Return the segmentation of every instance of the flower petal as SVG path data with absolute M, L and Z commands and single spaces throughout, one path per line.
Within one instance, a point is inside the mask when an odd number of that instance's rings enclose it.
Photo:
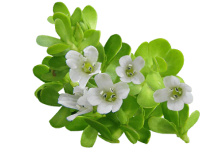
M 75 68 L 79 66 L 81 66 L 81 65 L 83 61 L 83 57 L 79 52 L 75 51 L 70 51 L 65 55 L 67 56 L 65 56 L 67 60 L 66 59 L 66 64 L 71 68 Z
M 74 82 L 76 82 L 81 79 L 82 71 L 80 69 L 76 68 L 77 69 L 70 69 L 69 73 L 70 77 L 70 79 Z
M 140 84 L 145 80 L 144 76 L 141 72 L 137 72 L 133 75 L 132 80 L 132 82 L 135 84 Z
M 119 65 L 116 69 L 116 72 L 119 77 L 123 77 L 126 76 L 126 72 L 124 68 L 120 66 Z
M 119 64 L 124 68 L 125 68 L 130 64 L 132 64 L 132 60 L 130 56 L 128 55 L 126 55 L 122 57 L 119 59 Z
M 179 86 L 182 88 L 183 92 L 191 92 L 192 90 L 192 88 L 188 85 L 184 83 L 181 83 Z
M 160 103 L 168 100 L 169 96 L 168 88 L 163 88 L 165 89 L 160 89 L 155 91 L 153 95 L 155 102 Z
M 180 85 L 180 81 L 177 77 L 173 76 L 166 76 L 163 80 L 164 84 L 166 88 L 171 88 L 178 87 Z
M 113 87 L 113 83 L 110 76 L 108 74 L 104 73 L 101 73 L 95 76 L 95 81 L 98 87 L 104 91 L 110 91 L 110 87 L 111 89 Z
M 123 100 L 119 98 L 118 97 L 114 103 L 113 102 L 112 108 L 112 112 L 115 112 L 119 110 L 123 102 Z
M 97 112 L 101 114 L 105 114 L 109 113 L 112 109 L 112 104 L 110 104 L 106 102 L 103 102 L 99 104 L 97 108 Z
M 89 75 L 94 75 L 98 73 L 100 73 L 101 65 L 101 63 L 99 62 L 97 62 L 94 67 L 94 69 L 92 73 Z
M 171 100 L 169 99 L 167 103 L 168 109 L 175 111 L 179 111 L 183 109 L 184 107 L 184 103 L 181 99 Z
M 124 82 L 128 83 L 132 81 L 132 79 L 131 81 L 132 77 L 124 76 L 125 77 L 121 77 L 120 79 L 123 83 Z
M 98 56 L 98 50 L 93 46 L 89 46 L 87 47 L 82 51 L 84 51 L 84 55 L 88 60 L 91 64 L 93 64 L 97 62 Z
M 81 96 L 77 101 L 78 104 L 83 106 L 86 107 L 90 107 L 91 106 L 89 102 L 87 100 L 87 96 Z
M 128 95 L 130 90 L 128 84 L 125 82 L 120 82 L 115 84 L 114 84 L 113 88 L 115 93 L 117 97 L 123 99 L 127 98 Z
M 84 73 L 83 73 L 79 82 L 79 86 L 83 88 L 85 88 L 86 85 L 91 76 L 91 75 Z
M 181 97 L 180 97 L 183 102 L 187 104 L 189 104 L 193 102 L 193 95 L 189 92 L 184 92 Z
M 91 112 L 93 109 L 94 108 L 89 108 L 87 109 L 86 109 L 82 111 L 78 111 L 77 113 L 67 117 L 68 122 L 69 121 L 73 121 L 77 116 Z
M 100 94 L 100 91 L 102 91 L 98 88 L 90 88 L 87 93 L 87 99 L 90 104 L 94 106 L 99 105 L 102 101 L 103 103 L 103 100 Z
M 58 99 L 58 103 L 65 107 L 75 109 L 77 109 L 76 104 L 77 106 L 77 101 L 80 96 L 72 95 L 66 93 L 64 94 L 60 94 L 60 95 Z
M 140 56 L 139 56 L 135 59 L 134 60 L 132 64 L 133 64 L 133 69 L 137 71 L 138 72 L 139 71 L 144 67 L 145 63 L 144 59 Z

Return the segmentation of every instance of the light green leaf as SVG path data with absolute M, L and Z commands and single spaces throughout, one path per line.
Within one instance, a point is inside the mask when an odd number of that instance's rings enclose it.
M 83 42 L 84 35 L 83 31 L 80 25 L 79 24 L 78 22 L 76 25 L 75 31 L 75 35 L 74 36 L 76 40 L 76 41 L 80 43 L 82 40 Z
M 144 123 L 144 116 L 142 115 L 137 115 L 129 119 L 129 125 L 134 128 L 134 129 L 139 130 L 143 127 Z
M 151 136 L 151 133 L 148 129 L 144 128 L 139 129 L 141 130 L 137 130 L 137 134 L 138 133 L 140 137 L 139 141 L 143 143 L 148 144 L 149 141 Z
M 69 69 L 69 67 L 67 66 L 65 57 L 52 57 L 49 61 L 50 68 L 54 70 L 60 70 Z
M 34 75 L 42 81 L 43 81 L 45 80 L 41 79 L 41 77 L 44 73 L 45 74 L 49 72 L 49 67 L 45 65 L 41 64 L 37 65 L 33 68 L 33 71 Z
M 137 98 L 137 103 L 141 106 L 145 108 L 151 108 L 155 107 L 160 103 L 156 103 L 154 100 L 153 93 L 155 92 L 147 85 L 149 84 L 145 83 L 142 88 L 142 89 L 139 94 Z
M 171 49 L 166 55 L 164 58 L 167 63 L 168 66 L 167 71 L 161 73 L 162 76 L 177 75 L 181 69 L 184 63 L 184 57 L 181 51 L 180 51 L 176 49 Z
M 138 139 L 139 141 L 139 137 L 140 139 L 138 132 L 137 134 L 136 129 L 135 131 L 132 127 L 128 126 L 121 126 L 120 128 L 122 129 L 127 137 L 131 143 L 135 144 L 137 141 Z
M 60 12 L 65 14 L 66 15 L 70 16 L 70 13 L 67 7 L 64 3 L 60 2 L 56 2 L 53 7 L 53 12 L 55 13 Z
M 189 108 L 188 104 L 185 104 L 183 109 L 177 113 L 179 113 L 179 122 L 180 122 L 179 126 L 180 128 L 184 128 L 186 122 L 189 116 Z
M 127 116 L 124 111 L 120 108 L 115 114 L 116 114 L 117 118 L 120 122 L 122 124 L 127 124 L 128 123 L 128 119 Z
M 43 35 L 41 35 L 37 37 L 36 41 L 38 45 L 45 47 L 49 47 L 55 44 L 61 43 L 63 42 L 59 39 L 49 36 Z
M 70 36 L 69 35 L 62 20 L 58 19 L 56 19 L 55 22 L 55 29 L 58 35 L 60 36 L 61 40 L 62 40 L 68 44 L 71 42 Z
M 147 83 L 150 88 L 154 91 L 156 91 L 156 90 L 165 88 L 162 77 L 160 75 L 158 72 L 153 72 L 155 71 L 151 72 L 147 75 L 146 80 Z
M 49 68 L 49 60 L 53 57 L 51 56 L 47 56 L 43 59 L 42 64 L 43 64 L 48 66 Z
M 76 23 L 80 22 L 82 17 L 82 13 L 80 8 L 78 6 L 73 13 L 70 19 L 71 19 L 71 24 L 72 26 L 76 26 Z
M 167 120 L 163 118 L 155 117 L 151 117 L 148 122 L 149 128 L 153 131 L 158 133 L 167 134 L 176 134 L 177 132 L 175 127 L 174 129 L 174 126 Z
M 48 22 L 52 24 L 54 24 L 55 23 L 53 19 L 53 16 L 49 16 L 47 19 Z
M 68 130 L 73 131 L 81 131 L 85 129 L 88 125 L 85 120 L 85 117 L 81 116 L 76 117 L 73 121 L 71 121 L 65 126 Z
M 81 27 L 83 31 L 84 32 L 88 30 L 88 28 L 86 24 L 82 22 L 79 22 L 79 24 Z
M 137 111 L 139 107 L 139 106 L 135 97 L 131 96 L 128 96 L 127 98 L 123 100 L 123 104 L 122 104 L 121 108 L 124 112 L 128 118 L 130 118 L 134 116 L 134 115 Z
M 90 46 L 91 45 L 96 47 L 98 45 L 100 38 L 100 33 L 101 35 L 100 31 L 94 31 L 91 36 L 90 35 L 87 39 L 80 43 L 79 48 L 80 52 L 81 51 L 88 46 Z
M 51 126 L 55 128 L 61 128 L 68 124 L 69 123 L 66 118 L 67 117 L 70 115 L 70 109 L 65 107 L 61 107 L 61 108 L 53 117 L 50 121 L 49 120 Z
M 42 90 L 40 94 L 40 100 L 41 98 L 40 102 L 47 105 L 54 106 L 60 106 L 62 105 L 58 104 L 59 93 L 54 89 L 50 87 L 47 87 L 43 89 Z
M 105 53 L 107 57 L 107 60 L 106 65 L 109 65 L 121 48 L 122 46 L 122 41 L 120 36 L 116 34 L 114 35 L 112 35 L 108 40 L 105 45 L 104 50 L 105 48 Z
M 135 84 L 131 82 L 129 83 L 128 83 L 130 90 L 129 95 L 133 96 L 139 94 L 143 87 L 142 84 Z
M 66 70 L 59 71 L 55 70 L 51 70 L 51 72 L 44 74 L 41 75 L 41 79 L 47 81 L 58 81 L 62 80 L 69 71 L 68 69 L 64 69 Z
M 65 93 L 72 94 L 73 94 L 73 88 L 71 84 L 70 83 L 66 83 L 65 85 L 64 83 L 64 89 Z
M 119 127 L 118 125 L 114 125 L 110 127 L 108 127 L 108 128 L 111 133 L 113 139 L 117 139 L 116 140 L 120 138 L 118 137 L 122 137 L 120 136 L 124 133 L 123 132 Z
M 85 7 L 82 12 L 83 14 L 83 19 L 86 24 L 87 24 L 90 29 L 96 29 L 97 19 L 97 14 L 95 10 L 92 6 L 89 5 Z
M 101 135 L 107 139 L 112 140 L 113 140 L 110 132 L 106 126 L 99 122 L 95 120 L 89 119 L 86 118 L 85 121 L 92 127 L 98 131 Z
M 84 32 L 84 38 L 87 38 L 91 36 L 96 30 L 90 29 Z
M 196 110 L 196 111 L 193 112 L 187 120 L 183 130 L 183 133 L 185 133 L 198 121 L 200 114 L 200 112 Z
M 165 60 L 162 58 L 157 56 L 153 58 L 153 69 L 158 72 L 165 72 L 167 69 L 167 64 Z
M 90 126 L 88 126 L 83 132 L 81 138 L 81 145 L 84 147 L 93 147 L 94 144 L 96 140 L 98 134 L 97 130 L 96 130 Z
M 63 43 L 58 43 L 60 44 L 55 44 L 49 47 L 48 46 L 47 52 L 48 54 L 53 55 L 58 54 L 69 48 L 69 45 L 67 45 Z

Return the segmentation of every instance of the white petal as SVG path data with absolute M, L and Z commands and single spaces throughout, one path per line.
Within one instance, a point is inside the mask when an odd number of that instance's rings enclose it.
M 164 84 L 166 88 L 171 88 L 178 87 L 180 85 L 180 81 L 177 77 L 173 76 L 166 76 L 163 80 Z
M 181 83 L 179 86 L 182 88 L 183 92 L 191 92 L 192 90 L 192 88 L 188 85 L 184 83 Z
M 168 100 L 169 96 L 168 88 L 163 88 L 165 89 L 160 89 L 155 91 L 153 95 L 155 102 L 160 103 Z
M 127 82 L 128 83 L 132 81 L 132 77 L 128 77 L 127 75 L 122 77 L 119 79 L 123 82 Z
M 85 87 L 87 83 L 91 76 L 91 75 L 83 73 L 79 82 L 79 86 L 83 88 Z
M 70 69 L 69 73 L 70 77 L 70 79 L 74 82 L 76 82 L 81 79 L 82 71 L 80 69 L 76 68 L 77 69 Z
M 184 107 L 184 102 L 180 99 L 173 100 L 175 101 L 169 99 L 167 103 L 168 109 L 175 111 L 179 111 L 183 109 Z
M 83 62 L 83 57 L 79 52 L 75 51 L 70 51 L 65 55 L 67 56 L 65 56 L 67 60 L 66 61 L 67 65 L 71 68 L 75 68 L 81 65 L 82 63 L 80 62 Z
M 89 46 L 87 47 L 82 51 L 84 51 L 84 55 L 88 60 L 91 64 L 96 63 L 98 58 L 98 50 L 93 46 Z
M 187 104 L 189 104 L 193 102 L 193 95 L 189 92 L 184 92 L 181 97 L 180 97 L 183 102 Z
M 145 63 L 144 59 L 140 56 L 139 56 L 133 61 L 132 65 L 133 63 L 133 69 L 137 71 L 139 71 L 144 67 Z
M 110 76 L 108 74 L 104 73 L 101 73 L 95 76 L 95 81 L 98 87 L 104 91 L 109 91 L 111 87 L 112 88 L 113 87 L 113 83 Z
M 100 94 L 100 91 L 102 91 L 98 88 L 90 88 L 87 93 L 87 99 L 90 104 L 94 106 L 95 106 L 101 103 L 102 101 L 103 103 L 103 100 Z
M 144 76 L 141 72 L 137 72 L 133 75 L 132 79 L 131 79 L 134 84 L 140 84 L 145 80 Z
M 78 111 L 77 113 L 67 117 L 68 122 L 69 121 L 73 121 L 77 116 L 91 112 L 93 109 L 91 108 L 87 108 L 89 109 L 86 109 L 82 111 Z
M 115 112 L 119 110 L 123 102 L 123 100 L 119 98 L 118 97 L 114 103 L 113 102 L 112 108 L 112 112 Z
M 92 73 L 90 74 L 92 75 L 96 75 L 94 74 L 100 73 L 101 65 L 101 63 L 99 62 L 97 62 L 94 67 L 94 69 Z
M 128 55 L 124 55 L 126 56 L 121 57 L 119 61 L 119 64 L 124 68 L 125 68 L 130 64 L 132 64 L 132 60 L 130 56 Z
M 116 68 L 116 72 L 119 77 L 123 77 L 126 76 L 126 69 L 122 68 L 124 67 L 119 66 Z
M 77 93 L 83 95 L 84 90 L 85 89 L 80 86 L 75 86 L 73 92 L 75 95 Z
M 76 104 L 77 106 L 77 101 L 79 97 L 80 96 L 72 95 L 66 93 L 64 94 L 60 94 L 59 98 L 58 99 L 58 103 L 65 107 L 72 108 L 73 109 L 77 109 Z
M 77 101 L 78 104 L 83 106 L 87 104 L 88 103 L 87 98 L 86 96 L 81 96 Z
M 125 82 L 120 82 L 115 84 L 114 84 L 113 88 L 115 93 L 117 97 L 123 99 L 127 98 L 128 95 L 130 90 L 128 84 Z
M 105 114 L 109 113 L 112 109 L 112 104 L 110 104 L 106 102 L 103 102 L 99 104 L 97 108 L 97 112 L 101 114 Z

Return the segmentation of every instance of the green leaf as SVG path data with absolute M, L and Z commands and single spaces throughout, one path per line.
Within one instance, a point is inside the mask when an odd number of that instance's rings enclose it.
M 67 30 L 66 29 L 66 28 L 62 20 L 60 19 L 56 19 L 55 22 L 55 29 L 58 35 L 60 36 L 61 40 L 62 40 L 68 44 L 72 43 L 71 42 L 71 39 Z
M 153 69 L 158 72 L 165 72 L 167 69 L 167 64 L 165 60 L 162 58 L 157 56 L 153 58 Z
M 116 139 L 110 140 L 106 138 L 101 135 L 98 135 L 100 138 L 110 143 L 119 143 L 119 142 L 118 138 L 116 141 Z
M 61 28 L 63 28 L 62 31 L 64 30 L 65 41 L 63 38 L 64 38 L 64 37 L 61 37 L 58 32 L 58 34 L 62 39 L 69 44 L 72 41 L 72 38 L 74 34 L 72 28 L 71 28 L 71 23 L 69 17 L 62 13 L 56 13 L 53 15 L 53 18 L 55 22 L 56 20 L 60 19 L 62 22 L 61 24 L 59 23 Z M 63 23 L 63 25 L 61 25 Z M 61 30 L 61 29 L 60 30 Z
M 70 83 L 66 83 L 64 86 L 64 89 L 65 93 L 72 94 L 73 94 L 73 88 L 71 84 Z
M 37 65 L 33 68 L 33 72 L 36 77 L 43 81 L 45 80 L 41 79 L 41 77 L 44 73 L 45 74 L 49 72 L 49 67 L 45 65 L 41 64 L 38 65 Z
M 162 104 L 161 102 L 162 109 L 164 116 L 164 118 L 171 122 L 172 122 L 177 126 L 179 126 L 179 118 L 178 111 L 173 111 L 168 109 L 167 104 L 167 102 L 163 102 Z
M 183 130 L 184 130 L 183 133 L 185 133 L 198 121 L 200 114 L 200 112 L 196 110 L 196 111 L 193 112 L 187 120 Z
M 88 30 L 88 28 L 86 24 L 82 22 L 79 22 L 79 24 L 84 32 Z
M 176 134 L 177 132 L 175 127 L 167 120 L 163 118 L 155 117 L 151 117 L 148 122 L 149 128 L 153 131 L 158 133 L 167 134 Z
M 137 130 L 137 134 L 138 133 L 140 137 L 139 141 L 143 143 L 148 144 L 149 141 L 151 136 L 151 133 L 148 129 L 144 128 L 139 129 L 141 130 Z
M 108 128 L 111 133 L 113 139 L 117 139 L 116 140 L 120 138 L 123 133 L 123 132 L 119 127 L 118 125 L 114 125 L 110 127 L 108 127 Z
M 120 36 L 116 34 L 114 35 L 112 35 L 108 40 L 105 45 L 104 50 L 105 48 L 105 53 L 107 57 L 107 60 L 106 65 L 109 65 L 121 48 L 122 46 L 122 41 Z
M 111 127 L 115 125 L 115 124 L 110 118 L 106 117 L 103 117 L 96 120 L 107 127 Z
M 81 131 L 85 129 L 88 125 L 85 120 L 85 117 L 81 116 L 76 117 L 73 121 L 71 121 L 65 126 L 68 130 L 73 131 Z
M 40 100 L 41 98 L 40 102 L 47 105 L 54 106 L 60 106 L 62 105 L 58 104 L 59 93 L 54 89 L 49 87 L 47 87 L 43 89 L 42 90 L 40 94 Z
M 135 84 L 131 82 L 129 83 L 128 83 L 130 90 L 129 95 L 133 96 L 139 94 L 143 87 L 142 84 Z
M 150 116 L 161 117 L 163 114 L 161 105 L 159 104 L 160 105 L 156 106 L 150 115 Z
M 69 45 L 67 45 L 63 43 L 58 43 L 60 44 L 55 44 L 49 47 L 48 46 L 47 52 L 48 54 L 53 55 L 58 54 L 62 52 L 68 48 L 69 48 Z
M 51 56 L 47 56 L 43 59 L 42 64 L 43 64 L 48 66 L 49 68 L 49 60 L 53 57 Z
M 145 83 L 142 88 L 142 89 L 139 94 L 137 98 L 137 103 L 141 106 L 145 108 L 151 108 L 155 107 L 160 103 L 156 103 L 154 100 L 153 93 L 155 92 L 147 85 L 149 84 Z
M 76 25 L 75 31 L 75 35 L 74 36 L 77 42 L 81 42 L 83 40 L 84 36 L 83 30 L 82 29 L 80 25 L 79 24 L 78 22 Z
M 138 141 L 140 137 L 139 136 L 139 135 L 132 127 L 128 126 L 121 126 L 121 128 L 124 132 L 127 137 L 131 143 L 135 144 L 137 141 L 137 139 Z
M 81 138 L 81 145 L 84 147 L 93 147 L 94 144 L 96 140 L 98 134 L 97 130 L 96 130 L 90 126 L 88 126 L 83 132 Z
M 100 38 L 100 33 L 101 35 L 100 31 L 94 31 L 91 36 L 90 35 L 87 39 L 80 43 L 79 49 L 80 51 L 87 47 L 88 46 L 90 46 L 91 45 L 96 47 L 98 45 Z
M 41 35 L 37 37 L 36 41 L 38 45 L 45 47 L 49 47 L 55 44 L 61 43 L 63 42 L 59 39 L 49 36 L 43 35 Z
M 55 23 L 53 19 L 53 16 L 49 16 L 47 19 L 48 22 L 52 24 L 54 24 Z
M 80 8 L 78 6 L 73 13 L 70 19 L 71 19 L 71 24 L 72 26 L 76 26 L 76 23 L 80 22 L 82 17 L 82 13 Z
M 115 114 L 116 114 L 117 118 L 120 122 L 122 124 L 127 124 L 128 123 L 128 119 L 127 116 L 124 111 L 120 108 Z
M 65 57 L 52 57 L 49 61 L 49 65 L 51 69 L 56 70 L 60 70 L 69 69 L 69 67 L 67 66 Z
M 176 49 L 171 49 L 166 55 L 164 58 L 167 63 L 168 66 L 167 71 L 161 73 L 162 76 L 177 75 L 181 69 L 184 63 L 184 57 L 181 51 L 180 51 Z
M 53 7 L 53 12 L 55 13 L 60 12 L 65 14 L 66 15 L 70 16 L 70 13 L 68 9 L 64 3 L 60 2 L 56 2 Z
M 96 29 L 97 19 L 97 14 L 95 10 L 92 6 L 89 5 L 85 7 L 82 12 L 83 14 L 83 19 L 86 24 L 87 24 L 90 29 Z
M 90 29 L 84 32 L 84 38 L 87 38 L 91 36 L 96 30 Z
M 69 71 L 68 69 L 64 69 L 66 70 L 59 71 L 55 70 L 51 70 L 51 72 L 41 75 L 41 79 L 45 81 L 58 81 L 62 80 Z
M 98 43 L 98 45 L 96 47 L 98 51 L 99 55 L 98 56 L 98 62 L 101 62 L 103 65 L 105 61 L 105 53 L 104 48 L 101 43 Z
M 70 109 L 65 107 L 61 107 L 61 108 L 53 117 L 50 121 L 49 120 L 51 126 L 55 128 L 61 128 L 65 126 L 68 122 L 66 118 L 67 117 L 70 115 Z
M 110 140 L 113 140 L 110 132 L 106 126 L 95 120 L 89 119 L 86 118 L 85 120 L 89 125 L 97 130 L 101 135 Z
M 146 81 L 149 87 L 154 91 L 156 91 L 156 90 L 165 88 L 162 77 L 160 75 L 158 72 L 154 72 L 154 71 L 150 73 L 149 73 L 146 78 Z
M 134 115 L 137 111 L 139 107 L 139 106 L 135 97 L 131 96 L 128 96 L 127 98 L 123 100 L 123 104 L 122 104 L 121 108 L 124 112 L 128 118 L 130 118 L 134 116 Z
M 185 104 L 183 109 L 177 113 L 179 113 L 179 127 L 182 128 L 184 127 L 187 120 L 189 116 L 189 108 L 188 104 Z
M 129 125 L 134 128 L 134 129 L 139 130 L 143 127 L 144 123 L 144 116 L 142 115 L 138 115 L 136 116 L 135 116 L 129 119 Z

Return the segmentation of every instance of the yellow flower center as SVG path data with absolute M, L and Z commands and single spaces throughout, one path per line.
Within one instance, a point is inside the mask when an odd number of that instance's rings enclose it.
M 116 100 L 116 95 L 113 90 L 114 89 L 109 89 L 112 91 L 107 92 L 103 92 L 102 90 L 101 94 L 104 100 L 106 100 L 108 102 L 112 102 Z
M 84 62 L 82 66 L 83 71 L 88 74 L 92 73 L 93 71 L 93 66 L 88 62 Z
M 180 88 L 174 87 L 176 88 L 171 89 L 172 92 L 171 99 L 174 100 L 178 98 L 182 95 L 182 89 Z
M 126 71 L 126 75 L 129 77 L 132 77 L 134 75 L 135 71 L 134 72 L 133 67 L 130 63 L 127 67 Z

